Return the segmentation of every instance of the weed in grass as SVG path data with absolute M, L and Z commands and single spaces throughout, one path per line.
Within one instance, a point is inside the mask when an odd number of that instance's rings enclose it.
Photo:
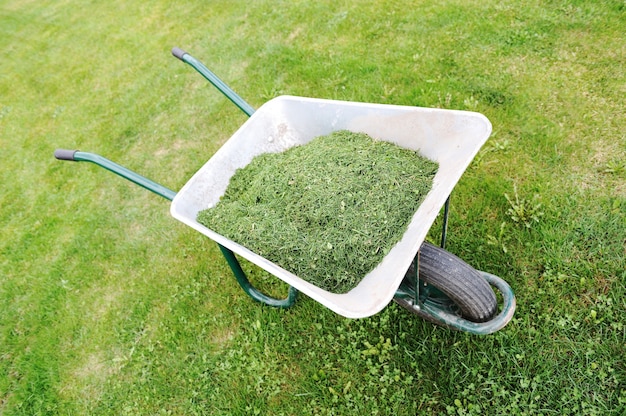
M 506 240 L 508 235 L 506 231 L 507 223 L 503 221 L 500 225 L 498 234 L 495 236 L 488 234 L 487 237 L 487 244 L 494 246 L 502 250 L 503 253 L 509 253 L 506 244 Z
M 543 215 L 542 204 L 537 202 L 538 196 L 536 195 L 530 200 L 519 197 L 516 186 L 514 186 L 514 200 L 507 194 L 504 195 L 510 207 L 506 210 L 509 217 L 514 223 L 522 225 L 528 229 L 532 228 L 533 224 L 538 223 Z
M 497 152 L 506 152 L 511 149 L 510 142 L 507 138 L 505 138 L 501 140 L 495 140 L 491 142 L 490 143 L 489 149 L 493 149 L 490 151 Z
M 600 172 L 614 175 L 619 176 L 623 176 L 626 172 L 626 162 L 619 160 L 615 160 L 606 163 L 605 166 L 600 169 Z
M 471 96 L 465 99 L 464 99 L 463 103 L 466 109 L 471 110 L 475 110 L 478 108 L 479 102 L 473 95 L 469 95 Z
M 486 157 L 494 154 L 503 153 L 507 153 L 511 148 L 511 144 L 509 138 L 497 139 L 497 133 L 493 133 L 491 138 L 485 146 L 481 150 L 472 162 L 471 167 L 473 169 L 480 167 L 484 162 Z M 488 163 L 496 163 L 499 161 L 497 159 L 493 159 Z

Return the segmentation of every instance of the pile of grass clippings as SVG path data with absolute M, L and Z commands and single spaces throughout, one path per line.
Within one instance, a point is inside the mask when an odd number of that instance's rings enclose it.
M 438 165 L 415 152 L 384 141 L 375 140 L 365 134 L 340 131 L 316 138 L 307 144 L 291 148 L 282 153 L 258 155 L 249 165 L 235 172 L 224 195 L 216 206 L 200 212 L 197 219 L 200 223 L 288 270 L 305 280 L 328 291 L 342 293 L 349 291 L 369 272 L 373 269 L 402 237 L 414 213 L 431 187 Z

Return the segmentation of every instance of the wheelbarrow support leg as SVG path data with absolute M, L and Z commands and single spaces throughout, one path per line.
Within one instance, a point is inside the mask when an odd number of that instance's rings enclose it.
M 201 62 L 185 51 L 180 48 L 176 47 L 171 50 L 173 56 L 192 67 L 214 86 L 244 113 L 250 117 L 256 110 L 249 104 L 214 73 L 210 70 Z M 274 307 L 285 308 L 292 306 L 296 299 L 297 295 L 297 290 L 290 286 L 287 298 L 281 300 L 270 297 L 262 293 L 252 286 L 235 255 L 231 250 L 219 245 L 221 251 L 228 263 L 236 279 L 244 291 L 255 300 Z
M 53 154 L 58 160 L 62 160 L 79 162 L 83 161 L 93 163 L 122 177 L 168 200 L 172 201 L 177 193 L 132 171 L 102 156 L 92 153 L 82 152 L 75 150 L 57 149 Z M 237 281 L 242 288 L 252 299 L 273 307 L 286 308 L 292 306 L 296 299 L 297 295 L 297 290 L 291 286 L 286 299 L 276 299 L 266 295 L 255 288 L 249 281 L 245 273 L 242 269 L 234 253 L 230 250 L 218 244 Z
M 250 283 L 238 260 L 235 255 L 230 249 L 218 244 L 221 251 L 228 263 L 237 281 L 242 288 L 252 299 L 271 306 L 281 308 L 287 308 L 293 305 L 297 297 L 297 290 L 290 286 L 287 298 L 281 300 L 270 297 L 259 291 Z

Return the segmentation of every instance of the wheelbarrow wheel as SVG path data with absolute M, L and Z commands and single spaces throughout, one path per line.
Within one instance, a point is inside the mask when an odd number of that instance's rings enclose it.
M 485 322 L 490 320 L 495 314 L 497 310 L 497 300 L 494 292 L 489 284 L 478 271 L 456 256 L 441 248 L 425 242 L 420 248 L 419 257 L 419 298 L 422 305 L 433 308 L 444 309 L 472 322 Z M 397 298 L 396 302 L 410 311 L 437 324 L 436 319 L 432 319 L 407 299 Z M 415 272 L 412 265 L 404 280 L 414 282 Z

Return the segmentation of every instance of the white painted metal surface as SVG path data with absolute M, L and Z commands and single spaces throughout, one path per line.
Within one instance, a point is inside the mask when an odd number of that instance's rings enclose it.
M 491 124 L 486 117 L 478 113 L 462 111 L 338 101 L 288 96 L 280 96 L 262 105 L 241 127 L 187 183 L 177 194 L 171 205 L 172 216 L 276 276 L 340 315 L 352 318 L 367 317 L 380 311 L 391 301 L 409 266 L 450 193 L 491 132 Z M 406 233 L 376 268 L 366 275 L 357 287 L 345 294 L 330 293 L 311 284 L 240 245 L 210 230 L 196 221 L 198 212 L 216 204 L 225 191 L 231 177 L 237 169 L 246 166 L 257 154 L 280 151 L 338 130 L 363 132 L 377 139 L 389 141 L 414 150 L 439 163 L 439 168 L 430 191 L 413 217 Z

